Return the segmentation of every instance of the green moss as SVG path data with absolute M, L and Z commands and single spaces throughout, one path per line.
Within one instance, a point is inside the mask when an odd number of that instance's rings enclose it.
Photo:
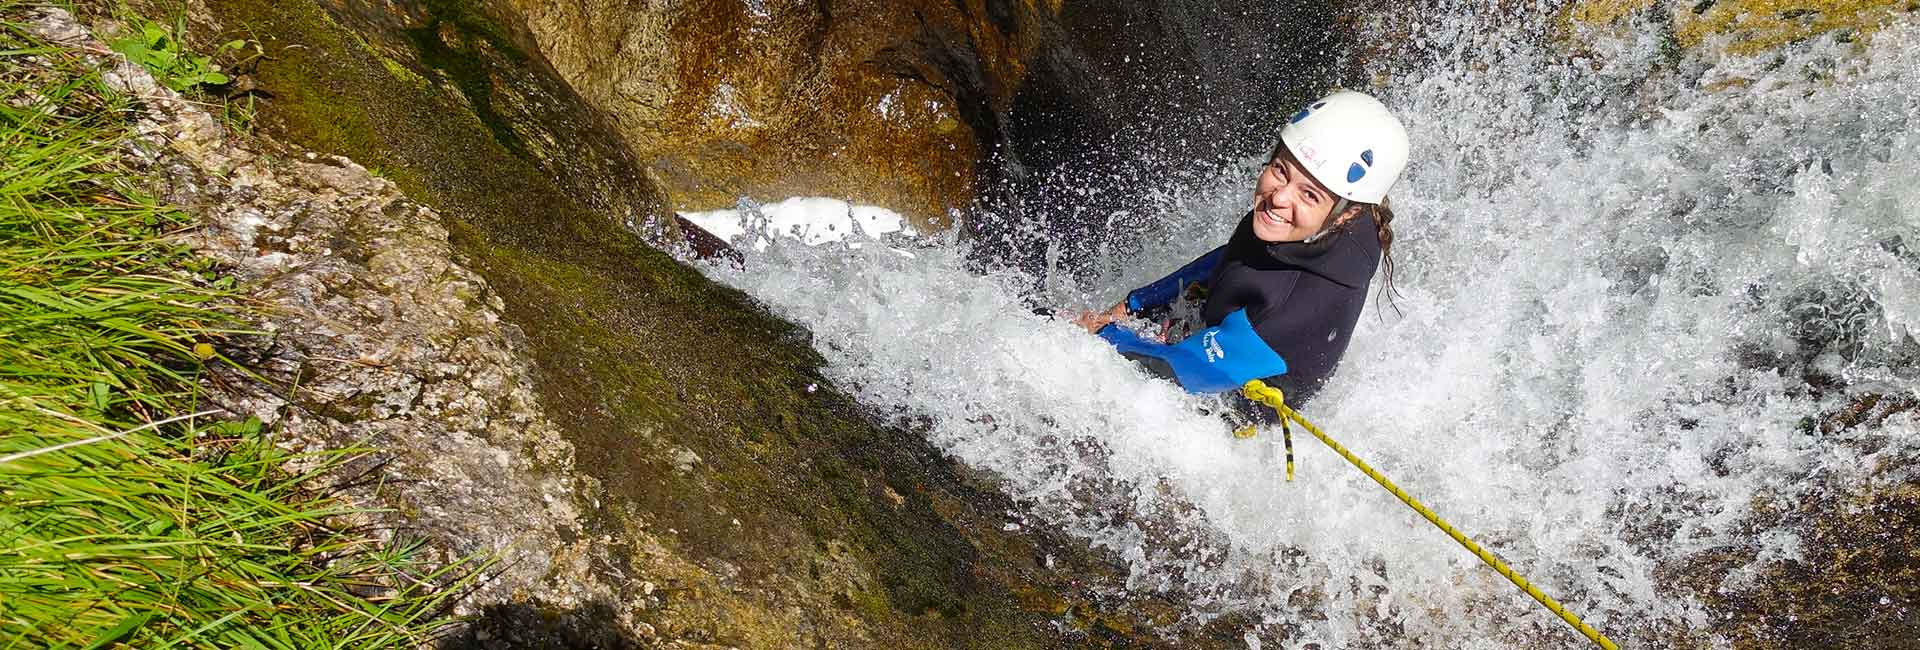
M 1032 543 L 982 543 L 1017 557 L 983 556 L 974 540 L 1005 538 L 992 521 L 1010 505 L 963 485 L 944 459 L 918 434 L 878 425 L 820 375 L 821 360 L 799 328 L 769 315 L 744 294 L 715 284 L 620 228 L 604 209 L 645 197 L 643 178 L 614 154 L 594 154 L 619 139 L 557 81 L 549 68 L 514 49 L 511 34 L 468 3 L 449 0 L 403 3 L 426 20 L 401 30 L 300 2 L 209 0 L 210 7 L 234 33 L 261 40 L 270 52 L 256 80 L 272 97 L 262 110 L 268 132 L 381 169 L 410 196 L 441 211 L 461 261 L 482 275 L 506 306 L 504 317 L 524 331 L 542 406 L 575 447 L 576 469 L 597 479 L 605 506 L 591 512 L 594 533 L 624 538 L 634 510 L 689 559 L 719 558 L 739 567 L 746 583 L 806 573 L 820 543 L 839 541 L 875 581 L 848 601 L 869 624 L 924 647 L 1012 647 L 1040 645 L 1048 612 L 1029 613 L 1005 586 L 1039 554 Z M 679 471 L 674 453 L 684 447 L 702 459 L 691 471 Z M 608 198 L 597 188 L 632 186 L 639 195 Z M 928 494 L 960 495 L 938 507 Z M 556 152 L 530 145 L 557 142 Z
M 486 61 L 496 52 L 485 46 L 498 47 L 494 39 L 484 38 L 476 39 L 461 21 L 442 20 L 437 17 L 422 27 L 404 30 L 423 62 L 462 92 L 476 115 L 498 142 L 516 155 L 525 157 L 530 155 L 524 142 L 493 104 L 497 99 L 493 91 L 494 85 Z
M 570 359 L 569 369 L 549 374 L 543 394 L 551 410 L 564 414 L 582 464 L 622 496 L 661 516 L 663 524 L 680 531 L 683 546 L 747 565 L 777 566 L 791 561 L 792 549 L 808 547 L 807 531 L 849 541 L 874 568 L 893 608 L 913 615 L 933 611 L 947 618 L 965 617 L 980 585 L 963 569 L 977 558 L 964 535 L 946 525 L 922 498 L 898 507 L 880 497 L 881 476 L 888 473 L 930 473 L 935 467 L 895 457 L 925 441 L 887 438 L 887 431 L 853 415 L 859 409 L 844 396 L 825 390 L 808 395 L 803 387 L 821 383 L 814 352 L 784 341 L 792 326 L 767 317 L 734 293 L 707 283 L 654 251 L 635 251 L 620 260 L 652 291 L 643 296 L 618 293 L 607 272 L 495 246 L 472 250 L 477 270 L 506 284 L 505 293 L 524 291 L 566 299 L 548 301 L 533 319 L 543 325 L 532 341 L 543 357 Z M 742 431 L 768 421 L 780 423 L 790 436 L 755 441 L 736 435 L 714 436 L 715 431 Z M 687 446 L 702 458 L 701 466 L 689 476 L 672 468 L 669 445 Z M 659 443 L 635 434 L 635 422 L 661 427 Z M 701 350 L 681 349 L 679 341 L 704 341 Z M 768 470 L 788 467 L 812 470 L 779 475 Z M 753 532 L 742 540 L 732 521 Z M 685 507 L 691 501 L 720 507 Z M 672 315 L 649 323 L 647 315 Z
M 412 70 L 389 58 L 382 57 L 381 62 L 389 74 L 397 79 L 403 79 L 416 82 L 417 85 L 424 87 L 431 83 L 426 78 L 419 75 Z
M 453 25 L 463 32 L 484 39 L 494 50 L 510 57 L 514 64 L 525 64 L 531 58 L 519 49 L 506 31 L 480 7 L 468 0 L 421 0 L 420 4 L 428 9 L 434 21 L 441 21 Z
M 886 616 L 891 608 L 888 599 L 882 594 L 870 591 L 858 590 L 847 593 L 847 606 L 871 618 L 881 618 Z

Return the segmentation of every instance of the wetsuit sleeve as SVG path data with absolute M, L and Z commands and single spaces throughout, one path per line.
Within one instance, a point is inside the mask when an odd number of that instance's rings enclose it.
M 1117 325 L 1108 325 L 1097 333 L 1125 356 L 1143 364 L 1158 374 L 1170 377 L 1190 393 L 1209 394 L 1237 390 L 1248 381 L 1284 374 L 1288 370 L 1285 361 L 1259 337 L 1243 308 L 1230 314 L 1218 325 L 1197 332 L 1175 345 L 1154 344 Z
M 1128 311 L 1136 314 L 1146 310 L 1164 307 L 1180 296 L 1182 290 L 1187 286 L 1206 281 L 1224 256 L 1225 249 L 1223 245 L 1189 263 L 1160 280 L 1130 292 L 1125 301 Z

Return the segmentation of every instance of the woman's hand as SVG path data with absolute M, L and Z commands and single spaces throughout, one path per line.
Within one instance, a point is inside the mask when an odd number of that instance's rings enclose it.
M 1074 323 L 1082 327 L 1089 333 L 1097 333 L 1100 329 L 1113 322 L 1128 316 L 1128 312 L 1125 303 L 1119 303 L 1104 312 L 1089 311 L 1083 312 L 1074 318 Z

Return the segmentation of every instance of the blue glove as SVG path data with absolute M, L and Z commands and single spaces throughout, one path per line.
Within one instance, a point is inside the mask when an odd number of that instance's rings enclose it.
M 1209 394 L 1238 390 L 1248 381 L 1281 375 L 1287 372 L 1286 362 L 1264 342 L 1253 328 L 1245 310 L 1241 309 L 1227 316 L 1220 325 L 1202 330 L 1174 345 L 1153 343 L 1124 328 L 1111 324 L 1099 330 L 1098 335 L 1127 357 L 1144 363 L 1164 375 L 1168 375 L 1190 393 Z
M 1130 292 L 1125 302 L 1129 312 L 1137 314 L 1148 309 L 1164 307 L 1180 296 L 1185 287 L 1206 281 L 1224 256 L 1226 248 L 1222 246 L 1198 258 L 1158 281 Z

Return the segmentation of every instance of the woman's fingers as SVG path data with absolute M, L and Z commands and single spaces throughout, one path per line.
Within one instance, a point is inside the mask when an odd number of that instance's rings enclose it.
M 1072 318 L 1072 322 L 1085 329 L 1090 333 L 1096 333 L 1102 328 L 1109 324 L 1126 317 L 1128 314 L 1125 303 L 1120 303 L 1103 312 L 1099 311 L 1081 311 Z
M 1115 318 L 1109 313 L 1105 313 L 1088 311 L 1082 313 L 1075 318 L 1074 322 L 1085 329 L 1090 333 L 1096 333 L 1099 329 L 1112 322 Z

